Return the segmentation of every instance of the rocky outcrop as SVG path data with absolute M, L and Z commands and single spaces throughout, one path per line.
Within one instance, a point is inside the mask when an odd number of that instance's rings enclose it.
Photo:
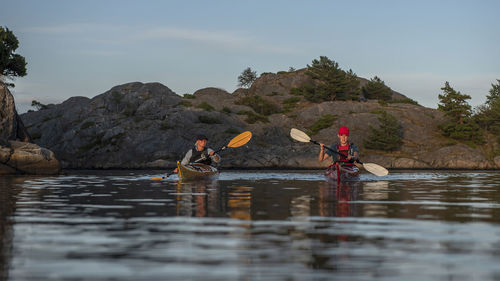
M 320 164 L 316 161 L 318 146 L 295 142 L 288 136 L 291 128 L 307 130 L 323 115 L 330 114 L 336 118 L 331 128 L 321 130 L 313 139 L 329 144 L 336 142 L 338 126 L 350 126 L 352 134 L 350 140 L 360 146 L 362 161 L 377 163 L 390 168 L 409 168 L 494 169 L 499 167 L 499 160 L 488 158 L 480 149 L 461 144 L 452 143 L 440 135 L 438 124 L 444 120 L 442 113 L 436 110 L 415 105 L 399 103 L 381 104 L 376 101 L 340 101 L 312 103 L 301 98 L 291 107 L 284 111 L 286 101 L 293 96 L 289 90 L 313 82 L 302 70 L 293 73 L 265 74 L 255 81 L 250 89 L 239 89 L 232 94 L 217 88 L 205 88 L 185 97 L 179 96 L 160 83 L 142 83 L 136 82 L 117 86 L 104 93 L 93 98 L 76 97 L 44 110 L 23 114 L 22 118 L 35 142 L 52 150 L 65 168 L 161 168 L 172 167 L 193 144 L 195 135 L 202 133 L 209 137 L 209 146 L 215 149 L 222 147 L 238 133 L 249 130 L 254 134 L 252 140 L 243 147 L 225 150 L 221 155 L 223 159 L 222 167 L 258 168 L 268 167 L 283 168 L 322 168 L 328 163 Z M 391 153 L 364 149 L 362 144 L 371 132 L 371 127 L 379 127 L 378 116 L 382 109 L 398 118 L 403 134 L 403 145 L 400 150 Z M 246 95 L 255 95 L 275 105 L 281 111 L 256 120 L 250 118 L 254 109 L 239 102 Z M 393 99 L 406 99 L 400 93 L 393 93 Z
M 61 168 L 59 162 L 52 151 L 41 147 L 35 144 L 25 142 L 13 141 L 9 141 L 10 146 L 4 147 L 5 146 L 0 147 L 0 174 L 16 174 L 20 173 L 27 174 L 58 174 Z
M 11 93 L 4 85 L 0 84 L 0 174 L 17 174 L 21 173 L 26 174 L 55 174 L 59 172 L 61 167 L 53 152 L 30 142 L 31 138 L 21 119 L 18 115 L 15 108 L 14 99 Z
M 0 83 L 0 139 L 7 140 L 12 140 L 31 141 L 30 137 L 21 119 L 18 115 L 15 106 L 14 99 L 12 95 L 6 86 Z

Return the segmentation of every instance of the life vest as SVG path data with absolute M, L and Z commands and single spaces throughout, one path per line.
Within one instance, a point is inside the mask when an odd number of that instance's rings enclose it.
M 349 155 L 353 156 L 354 152 L 352 149 L 353 143 L 350 143 L 345 146 L 341 146 L 338 144 L 335 145 L 334 148 L 337 152 L 341 153 L 341 155 L 337 155 L 338 157 L 337 162 L 341 162 L 342 166 L 347 167 L 354 166 L 354 164 L 349 162 L 345 162 L 349 160 L 347 160 L 347 156 Z
M 192 150 L 192 155 L 190 161 L 190 162 L 195 161 L 203 157 L 206 159 L 198 161 L 197 163 L 203 163 L 201 164 L 211 165 L 212 161 L 208 153 L 207 147 L 203 147 L 205 148 L 201 151 L 198 151 L 195 144 L 195 146 Z

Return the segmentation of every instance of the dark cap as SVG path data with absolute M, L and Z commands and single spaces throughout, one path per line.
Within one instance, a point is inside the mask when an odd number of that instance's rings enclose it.
M 201 134 L 200 134 L 198 135 L 197 136 L 197 140 L 205 140 L 203 139 L 208 140 L 208 139 L 205 135 Z

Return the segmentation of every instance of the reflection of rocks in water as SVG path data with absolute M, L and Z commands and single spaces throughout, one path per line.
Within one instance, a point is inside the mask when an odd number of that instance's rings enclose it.
M 290 208 L 291 214 L 294 217 L 303 217 L 310 216 L 310 196 L 306 195 L 303 195 L 292 199 Z
M 364 182 L 363 187 L 363 200 L 368 201 L 383 201 L 388 199 L 388 193 L 389 183 L 386 181 L 377 181 L 373 182 Z M 367 203 L 363 205 L 364 211 L 364 215 L 368 217 L 386 217 L 388 212 L 387 204 L 371 204 Z
M 8 218 L 12 216 L 14 213 L 16 205 L 16 196 L 19 192 L 15 185 L 24 181 L 24 180 L 15 177 L 3 176 L 0 179 L 0 254 L 0 280 L 7 280 L 9 265 L 12 249 L 12 243 L 13 231 L 11 223 Z

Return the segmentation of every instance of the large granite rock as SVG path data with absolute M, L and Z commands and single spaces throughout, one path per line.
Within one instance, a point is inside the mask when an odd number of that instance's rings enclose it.
M 61 167 L 53 152 L 30 142 L 31 138 L 22 121 L 18 115 L 15 108 L 14 99 L 10 92 L 5 86 L 0 83 L 0 174 L 17 174 L 21 173 L 26 174 L 55 174 L 59 172 Z
M 56 174 L 60 172 L 61 167 L 53 152 L 49 150 L 32 143 L 13 141 L 9 141 L 10 147 L 0 147 L 0 174 L 20 174 L 18 173 L 27 174 Z
M 15 106 L 14 98 L 6 86 L 0 82 L 0 139 L 7 140 L 12 140 L 31 141 L 30 137 L 21 119 L 18 115 Z
M 267 74 L 257 79 L 250 89 L 239 89 L 231 94 L 219 88 L 207 88 L 197 91 L 191 96 L 183 98 L 159 83 L 144 83 L 135 82 L 117 86 L 91 99 L 80 97 L 71 98 L 62 103 L 40 111 L 23 114 L 22 118 L 36 143 L 53 151 L 65 168 L 171 168 L 193 144 L 195 135 L 202 133 L 209 137 L 209 146 L 215 149 L 222 147 L 239 132 L 250 130 L 254 136 L 248 144 L 240 148 L 228 149 L 222 153 L 222 167 L 261 168 L 265 167 L 286 168 L 321 168 L 328 164 L 316 162 L 318 146 L 295 142 L 288 136 L 291 128 L 305 130 L 313 125 L 322 115 L 329 114 L 334 115 L 336 119 L 331 127 L 320 131 L 312 138 L 327 144 L 336 143 L 338 127 L 345 125 L 351 128 L 351 140 L 361 148 L 362 161 L 377 163 L 390 168 L 436 168 L 491 169 L 498 168 L 498 162 L 486 157 L 482 151 L 462 144 L 452 144 L 441 135 L 437 125 L 444 120 L 442 113 L 436 110 L 410 104 L 394 103 L 383 105 L 375 101 L 341 101 L 314 103 L 301 99 L 291 111 L 273 114 L 258 122 L 250 122 L 245 112 L 253 112 L 251 107 L 237 103 L 245 95 L 257 95 L 281 108 L 287 98 L 292 97 L 290 90 L 312 82 L 301 70 L 293 73 Z M 379 127 L 378 114 L 383 109 L 398 118 L 403 134 L 403 145 L 399 151 L 383 152 L 364 149 L 363 142 L 371 133 L 371 127 Z M 403 99 L 407 97 L 393 92 L 393 99 Z

